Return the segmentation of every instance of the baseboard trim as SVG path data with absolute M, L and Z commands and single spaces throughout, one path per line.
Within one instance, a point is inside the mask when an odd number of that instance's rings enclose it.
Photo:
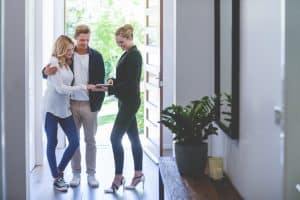
M 153 154 L 155 153 L 153 153 L 147 148 L 142 149 L 144 150 L 144 152 L 150 159 L 151 160 L 156 164 L 160 163 L 159 162 L 158 159 L 156 155 Z

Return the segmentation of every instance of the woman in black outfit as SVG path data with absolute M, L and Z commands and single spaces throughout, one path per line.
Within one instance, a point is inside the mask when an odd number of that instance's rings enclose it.
M 139 108 L 141 102 L 140 95 L 140 82 L 142 67 L 142 58 L 141 54 L 133 42 L 133 27 L 128 24 L 118 28 L 115 34 L 117 44 L 125 51 L 119 59 L 116 70 L 116 78 L 112 78 L 107 81 L 113 86 L 103 87 L 103 91 L 108 91 L 108 95 L 115 95 L 118 99 L 119 110 L 115 120 L 110 139 L 112 144 L 115 166 L 115 176 L 113 181 L 111 187 L 105 190 L 106 193 L 114 193 L 118 190 L 120 186 L 124 187 L 125 181 L 123 176 L 124 154 L 123 147 L 121 141 L 126 131 L 131 143 L 131 145 L 133 155 L 135 172 L 131 184 L 125 187 L 125 189 L 134 189 L 140 183 L 144 184 L 145 178 L 142 171 L 142 165 L 143 153 L 137 126 L 136 114 Z

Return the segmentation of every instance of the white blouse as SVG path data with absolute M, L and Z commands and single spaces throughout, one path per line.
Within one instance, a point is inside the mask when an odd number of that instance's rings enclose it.
M 47 87 L 45 95 L 45 112 L 49 112 L 58 117 L 62 118 L 66 118 L 70 116 L 71 116 L 70 103 L 70 95 L 71 95 L 75 92 L 81 90 L 87 90 L 85 85 L 71 86 L 71 85 L 73 78 L 73 73 L 69 67 L 70 66 L 59 67 L 57 58 L 53 57 L 50 60 L 51 66 L 57 66 L 58 68 L 57 72 L 53 75 L 48 76 L 47 79 Z

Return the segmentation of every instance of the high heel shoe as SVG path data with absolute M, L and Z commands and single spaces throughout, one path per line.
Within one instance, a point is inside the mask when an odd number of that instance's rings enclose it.
M 141 183 L 142 183 L 143 189 L 144 190 L 145 177 L 144 174 L 141 175 L 133 177 L 131 184 L 132 185 L 125 186 L 125 189 L 129 190 L 133 190 L 136 189 L 137 186 Z
M 114 181 L 111 186 L 110 188 L 104 190 L 105 193 L 115 193 L 122 185 L 123 187 L 123 192 L 124 190 L 125 182 L 125 178 L 122 176 L 120 183 L 118 184 Z

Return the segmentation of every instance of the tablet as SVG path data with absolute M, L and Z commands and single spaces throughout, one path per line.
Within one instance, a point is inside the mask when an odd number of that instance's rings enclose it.
M 107 87 L 112 86 L 112 84 L 96 84 L 96 87 Z

